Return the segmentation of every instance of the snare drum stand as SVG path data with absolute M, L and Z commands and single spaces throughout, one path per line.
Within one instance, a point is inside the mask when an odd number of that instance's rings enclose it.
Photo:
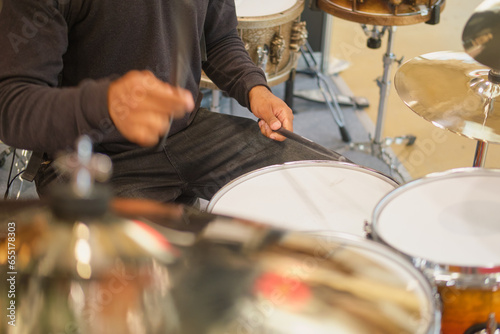
M 364 23 L 362 27 L 365 33 L 369 38 L 367 44 L 369 48 L 375 49 L 381 47 L 381 38 L 387 30 L 388 32 L 388 42 L 386 52 L 383 57 L 383 61 L 384 69 L 382 78 L 377 78 L 377 84 L 380 89 L 380 97 L 375 132 L 373 139 L 369 133 L 370 142 L 360 143 L 351 143 L 349 146 L 350 149 L 364 152 L 376 157 L 388 165 L 392 172 L 396 172 L 404 182 L 404 178 L 401 174 L 395 160 L 388 151 L 388 146 L 392 144 L 401 144 L 406 143 L 406 146 L 413 145 L 416 139 L 415 135 L 408 135 L 389 138 L 382 138 L 382 132 L 385 120 L 387 105 L 387 100 L 389 95 L 391 82 L 390 80 L 391 68 L 394 62 L 401 64 L 403 58 L 397 60 L 393 53 L 394 35 L 396 31 L 396 26 L 384 26 L 380 31 L 376 25 L 370 31 Z

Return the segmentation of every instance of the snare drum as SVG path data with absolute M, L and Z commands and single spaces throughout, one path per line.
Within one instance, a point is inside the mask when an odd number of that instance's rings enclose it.
M 269 86 L 277 85 L 287 80 L 292 69 L 297 67 L 298 53 L 307 38 L 307 33 L 304 22 L 300 22 L 300 16 L 304 8 L 304 0 L 235 0 L 236 12 L 238 19 L 238 31 L 254 63 L 263 69 L 266 74 Z M 201 88 L 217 89 L 213 82 L 203 73 L 200 83 Z
M 409 25 L 428 21 L 432 18 L 434 10 L 442 10 L 444 7 L 445 0 L 316 0 L 319 8 L 328 13 L 340 18 L 364 24 L 389 26 L 394 25 Z
M 375 208 L 371 227 L 374 239 L 382 242 L 410 257 L 416 266 L 436 283 L 442 302 L 442 334 L 462 333 L 477 324 L 486 322 L 491 314 L 495 314 L 497 323 L 500 319 L 500 170 L 488 170 L 477 168 L 465 168 L 431 175 L 409 183 L 396 189 L 385 197 Z
M 280 228 L 299 231 L 334 231 L 348 233 L 364 237 L 364 224 L 370 217 L 379 200 L 398 185 L 394 180 L 376 171 L 348 163 L 329 161 L 301 161 L 266 167 L 246 174 L 232 181 L 218 191 L 209 203 L 207 210 L 217 214 L 228 215 L 271 224 Z

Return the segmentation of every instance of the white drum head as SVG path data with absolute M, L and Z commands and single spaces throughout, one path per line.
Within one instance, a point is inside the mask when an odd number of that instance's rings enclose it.
M 266 16 L 280 13 L 285 11 L 293 7 L 297 2 L 296 0 L 235 0 L 236 9 L 236 13 L 238 17 L 253 17 Z
M 500 265 L 500 171 L 473 168 L 452 171 L 445 173 L 431 175 L 425 178 L 411 182 L 397 189 L 381 201 L 374 213 L 373 224 L 374 234 L 392 247 L 414 258 L 422 258 L 437 264 L 470 267 L 492 268 Z
M 297 162 L 267 167 L 244 175 L 231 182 L 214 195 L 207 209 L 216 214 L 226 215 L 270 224 L 280 228 L 299 231 L 335 231 L 364 236 L 364 223 L 370 218 L 377 203 L 388 193 L 396 187 L 397 183 L 380 173 L 351 164 L 335 162 Z

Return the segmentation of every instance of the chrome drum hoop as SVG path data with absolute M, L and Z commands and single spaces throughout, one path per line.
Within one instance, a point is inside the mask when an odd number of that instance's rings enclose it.
M 500 180 L 500 170 L 489 169 L 485 169 L 474 167 L 468 168 L 460 168 L 449 170 L 444 172 L 432 173 L 420 179 L 415 180 L 399 187 L 385 196 L 375 208 L 372 218 L 372 222 L 368 224 L 368 231 L 373 240 L 384 244 L 405 256 L 420 270 L 430 279 L 440 286 L 455 286 L 458 288 L 464 288 L 483 289 L 488 290 L 500 288 L 500 254 L 497 262 L 494 262 L 489 265 L 462 265 L 455 263 L 446 263 L 446 261 L 437 261 L 418 254 L 411 254 L 402 250 L 400 246 L 396 245 L 380 232 L 382 223 L 381 216 L 387 208 L 390 205 L 398 198 L 405 194 L 411 193 L 415 189 L 431 184 L 436 184 L 450 180 L 462 180 L 465 182 L 469 177 L 492 178 L 496 180 Z M 498 195 L 495 199 L 500 203 L 500 198 Z M 423 211 L 427 208 L 419 208 Z M 421 244 L 425 244 L 424 239 Z

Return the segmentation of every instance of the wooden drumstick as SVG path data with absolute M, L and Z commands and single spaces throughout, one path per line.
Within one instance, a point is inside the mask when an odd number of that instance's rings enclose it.
M 340 154 L 326 148 L 312 141 L 282 127 L 275 131 L 283 136 L 296 142 L 309 149 L 310 150 L 322 155 L 324 155 L 337 161 L 344 162 L 352 162 L 345 157 Z

